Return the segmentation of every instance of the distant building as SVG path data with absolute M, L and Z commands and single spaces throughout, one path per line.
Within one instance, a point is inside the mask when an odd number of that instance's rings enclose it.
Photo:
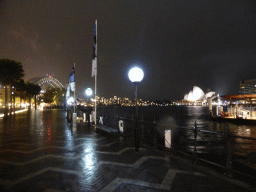
M 240 94 L 255 94 L 256 92 L 256 79 L 251 79 L 253 80 L 245 80 L 240 82 Z
M 185 94 L 184 99 L 186 101 L 192 102 L 197 101 L 204 101 L 211 97 L 216 93 L 211 91 L 210 91 L 205 94 L 202 89 L 197 86 L 194 86 L 193 89 L 194 90 L 192 90 L 187 94 Z

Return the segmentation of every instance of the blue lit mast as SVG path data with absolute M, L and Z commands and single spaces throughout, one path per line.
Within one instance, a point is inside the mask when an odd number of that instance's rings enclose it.
M 75 90 L 75 80 L 74 82 L 74 105 L 73 103 L 74 109 L 74 114 L 75 112 L 75 107 L 76 103 Z M 75 74 L 75 62 L 74 64 L 74 68 L 73 66 L 74 72 Z
M 97 89 L 97 19 L 95 22 L 94 31 L 94 35 L 93 39 L 94 43 L 93 49 L 92 60 L 92 77 L 95 77 L 95 118 L 94 116 L 95 126 L 96 124 L 97 105 L 97 101 L 96 99 Z

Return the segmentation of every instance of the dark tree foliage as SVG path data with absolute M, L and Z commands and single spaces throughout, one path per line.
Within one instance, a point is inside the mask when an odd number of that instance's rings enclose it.
M 61 104 L 59 103 L 64 103 L 65 101 L 65 97 L 62 95 L 65 95 L 65 89 L 55 88 L 50 88 L 48 89 L 47 89 L 42 98 L 45 103 L 54 103 L 56 105 Z
M 26 86 L 26 95 L 30 98 L 34 96 L 39 94 L 41 90 L 41 87 L 35 84 L 31 83 L 27 83 Z
M 55 94 L 55 90 L 53 89 L 49 89 L 44 93 L 43 100 L 45 103 L 52 103 L 54 99 Z
M 20 62 L 13 60 L 5 58 L 1 59 L 0 60 L 0 83 L 4 85 L 8 85 L 13 84 L 21 79 L 24 75 L 24 71 Z
M 38 95 L 40 93 L 41 89 L 41 87 L 35 84 L 31 83 L 27 83 L 26 86 L 26 94 L 28 98 L 29 96 L 29 102 L 31 107 L 31 99 L 34 95 L 35 99 L 35 110 L 36 108 L 36 95 Z
M 17 81 L 12 85 L 14 85 L 16 89 L 23 91 L 26 91 L 26 84 L 24 80 L 22 79 L 18 81 Z

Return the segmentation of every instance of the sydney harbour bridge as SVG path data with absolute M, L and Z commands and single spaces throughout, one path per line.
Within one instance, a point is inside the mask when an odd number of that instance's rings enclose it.
M 45 77 L 38 77 L 28 80 L 28 82 L 41 86 L 44 84 L 47 85 L 47 84 L 52 87 L 54 88 L 58 88 L 63 89 L 65 88 L 63 84 L 57 79 L 55 78 L 50 75 L 49 75 Z

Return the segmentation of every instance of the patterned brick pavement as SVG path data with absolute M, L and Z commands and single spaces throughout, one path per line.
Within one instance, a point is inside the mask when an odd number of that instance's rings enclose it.
M 61 110 L 48 110 L 21 114 L 11 118 L 6 123 L 0 118 L 0 191 L 41 191 L 45 192 L 70 191 L 254 191 L 255 189 L 248 184 L 225 178 L 217 174 L 212 170 L 197 166 L 188 160 L 183 159 L 166 153 L 161 151 L 154 150 L 142 145 L 139 152 L 134 151 L 132 140 L 113 138 L 98 134 L 93 129 L 93 127 L 88 127 L 86 123 L 81 123 L 73 124 L 66 121 L 66 112 Z

